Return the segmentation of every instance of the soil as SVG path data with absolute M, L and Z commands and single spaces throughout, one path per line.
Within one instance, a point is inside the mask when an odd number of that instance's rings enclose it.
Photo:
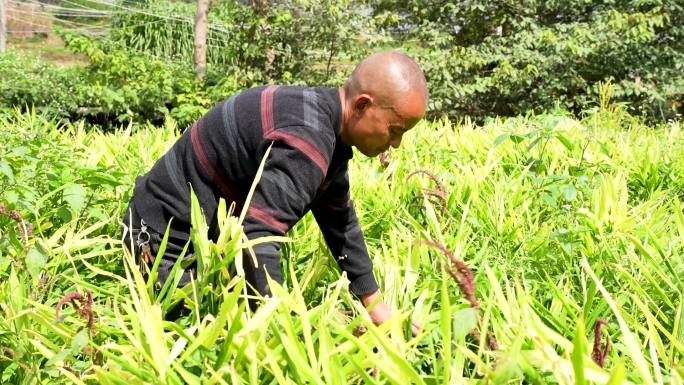
M 30 38 L 18 38 L 10 36 L 8 40 L 8 47 L 23 53 L 33 55 L 52 63 L 60 67 L 85 66 L 88 62 L 87 58 L 82 55 L 72 53 L 66 48 L 62 39 L 51 33 L 49 34 L 37 35 Z

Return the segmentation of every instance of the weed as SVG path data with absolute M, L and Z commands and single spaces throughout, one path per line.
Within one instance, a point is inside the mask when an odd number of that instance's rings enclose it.
M 607 325 L 603 319 L 598 319 L 594 326 L 594 341 L 592 353 L 592 360 L 596 363 L 602 368 L 605 366 L 605 360 L 610 350 L 611 345 L 610 340 L 608 335 L 606 335 L 606 343 L 603 349 L 601 347 L 601 338 L 602 340 L 601 326 Z
M 26 221 L 22 218 L 21 213 L 17 210 L 10 210 L 2 204 L 0 204 L 0 215 L 5 216 L 15 221 L 21 238 L 23 242 L 26 249 L 28 250 L 29 240 L 33 233 L 33 226 L 30 222 Z
M 60 314 L 64 306 L 68 303 L 70 304 L 80 317 L 87 321 L 87 327 L 90 332 L 94 334 L 94 324 L 95 316 L 92 308 L 93 302 L 93 294 L 89 289 L 85 289 L 86 296 L 85 297 L 80 293 L 76 291 L 71 292 L 62 297 L 56 306 L 55 311 L 55 319 L 60 320 Z M 80 305 L 76 303 L 80 301 Z
M 466 298 L 477 315 L 479 326 L 483 325 L 479 311 L 480 305 L 475 292 L 475 284 L 473 272 L 466 263 L 460 260 L 450 251 L 443 245 L 433 241 L 425 240 L 421 243 L 438 249 L 449 258 L 449 259 L 456 267 L 455 269 L 445 263 L 443 266 L 456 282 L 459 286 L 465 298 Z M 498 350 L 498 342 L 490 330 L 487 334 L 487 339 L 490 349 L 494 350 Z M 479 332 L 475 329 L 472 330 L 473 336 L 476 340 L 479 340 Z

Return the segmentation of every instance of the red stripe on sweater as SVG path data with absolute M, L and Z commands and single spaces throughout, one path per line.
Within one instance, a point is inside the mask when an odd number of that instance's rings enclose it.
M 260 104 L 261 120 L 263 132 L 264 137 L 274 129 L 274 123 L 273 104 L 274 94 L 278 87 L 273 85 L 267 87 L 261 94 Z
M 226 199 L 237 202 L 236 200 L 236 196 L 228 184 L 227 184 L 225 175 L 218 169 L 215 166 L 208 158 L 204 150 L 204 147 L 199 136 L 199 119 L 191 126 L 191 140 L 195 154 L 196 154 L 205 172 L 218 187 Z
M 292 147 L 300 150 L 316 164 L 324 175 L 326 175 L 328 167 L 328 162 L 326 158 L 319 148 L 306 139 L 290 132 L 278 130 L 270 133 L 266 136 L 267 139 L 274 140 L 281 140 Z
M 288 230 L 288 225 L 276 219 L 274 215 L 270 213 L 268 209 L 261 209 L 253 206 L 253 202 L 248 209 L 247 215 L 251 217 L 256 219 L 284 233 Z

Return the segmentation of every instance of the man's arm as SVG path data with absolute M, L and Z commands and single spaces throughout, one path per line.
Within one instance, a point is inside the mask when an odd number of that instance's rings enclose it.
M 291 226 L 298 221 L 313 198 L 324 177 L 324 173 L 320 166 L 311 159 L 311 154 L 304 151 L 284 135 L 297 136 L 297 131 L 279 133 L 278 137 L 274 136 L 274 142 L 251 201 L 244 223 L 245 233 L 249 239 L 275 235 L 283 236 Z M 270 294 L 266 277 L 266 271 L 276 282 L 282 282 L 280 267 L 280 244 L 276 242 L 266 242 L 254 247 L 257 265 L 250 256 L 245 256 L 245 271 L 247 280 L 261 295 Z
M 373 273 L 373 268 L 355 210 L 349 194 L 349 183 L 347 165 L 345 164 L 332 181 L 312 210 L 332 254 L 336 259 L 341 269 L 346 272 L 351 282 L 350 290 L 360 298 L 363 305 L 367 308 L 374 323 L 379 325 L 387 320 L 391 315 L 391 309 L 383 300 Z
M 329 186 L 312 209 L 315 218 L 322 232 L 332 254 L 337 260 L 341 269 L 347 273 L 351 283 L 351 291 L 360 298 L 361 302 L 368 311 L 373 322 L 377 325 L 382 324 L 392 316 L 392 310 L 384 301 L 372 271 L 373 266 L 369 256 L 363 235 L 349 193 L 349 181 L 347 164 L 340 170 Z M 412 322 L 412 333 L 415 337 L 419 333 L 420 325 L 416 322 Z
M 373 268 L 355 210 L 349 194 L 349 184 L 346 163 L 338 172 L 312 208 L 312 212 L 322 232 L 330 251 L 340 267 L 347 275 L 351 282 L 350 290 L 360 298 L 374 293 L 379 289 L 373 273 Z

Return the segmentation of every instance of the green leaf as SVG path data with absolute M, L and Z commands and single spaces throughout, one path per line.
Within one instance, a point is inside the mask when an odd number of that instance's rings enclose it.
M 536 138 L 531 141 L 527 148 L 528 151 L 532 150 L 540 141 L 543 137 L 541 136 L 537 136 Z
M 557 203 L 556 199 L 553 195 L 546 193 L 545 192 L 542 196 L 542 200 L 550 206 L 555 207 L 556 207 Z
M 575 335 L 573 341 L 573 348 L 571 357 L 575 376 L 575 385 L 585 385 L 586 383 L 584 368 L 585 355 L 587 350 L 585 336 L 585 327 L 583 318 L 578 319 Z
M 4 161 L 0 161 L 0 173 L 4 174 L 9 180 L 10 182 L 14 181 L 14 174 L 10 164 Z
M 496 147 L 508 139 L 509 139 L 510 135 L 508 134 L 501 134 L 503 135 L 499 135 L 495 140 L 493 144 L 494 147 Z
M 25 259 L 26 266 L 28 271 L 30 275 L 35 282 L 39 277 L 41 272 L 45 266 L 47 262 L 47 256 L 37 247 L 32 247 L 28 253 Z
M 606 385 L 620 385 L 624 383 L 625 377 L 625 368 L 623 360 L 620 360 L 614 368 Z
M 2 375 L 0 378 L 0 382 L 4 384 L 5 383 L 9 383 L 17 369 L 18 369 L 18 365 L 15 363 L 11 363 L 3 370 Z
M 459 340 L 469 333 L 477 327 L 477 318 L 476 313 L 472 307 L 467 307 L 455 311 L 451 314 L 453 326 L 453 333 L 454 339 Z
M 7 268 L 9 267 L 12 260 L 11 258 L 0 255 L 0 273 L 2 273 L 6 272 Z
M 442 383 L 450 383 L 451 365 L 451 350 L 452 338 L 451 307 L 448 286 L 449 275 L 446 271 L 442 271 L 440 294 L 441 309 L 440 314 L 440 329 L 442 336 L 444 339 L 444 359 L 442 363 L 443 367 L 442 379 Z
M 9 205 L 13 205 L 16 204 L 19 200 L 19 194 L 14 190 L 8 190 L 3 192 L 3 200 L 5 200 Z
M 559 133 L 556 133 L 556 137 L 563 145 L 569 151 L 575 150 L 574 149 L 574 145 L 568 138 L 563 135 Z
M 87 328 L 83 328 L 72 338 L 70 347 L 72 355 L 76 355 L 80 354 L 84 347 L 88 346 L 89 339 L 88 330 Z
M 83 185 L 79 184 L 70 184 L 64 188 L 63 193 L 63 197 L 68 205 L 72 212 L 80 212 L 83 207 L 85 203 L 85 199 L 86 191 Z
M 511 136 L 510 134 L 510 138 L 514 143 L 518 144 L 525 140 L 527 137 L 527 135 L 516 134 L 512 134 Z
M 561 186 L 561 190 L 566 201 L 567 201 L 571 202 L 576 200 L 577 196 L 577 191 L 574 185 L 569 184 Z

